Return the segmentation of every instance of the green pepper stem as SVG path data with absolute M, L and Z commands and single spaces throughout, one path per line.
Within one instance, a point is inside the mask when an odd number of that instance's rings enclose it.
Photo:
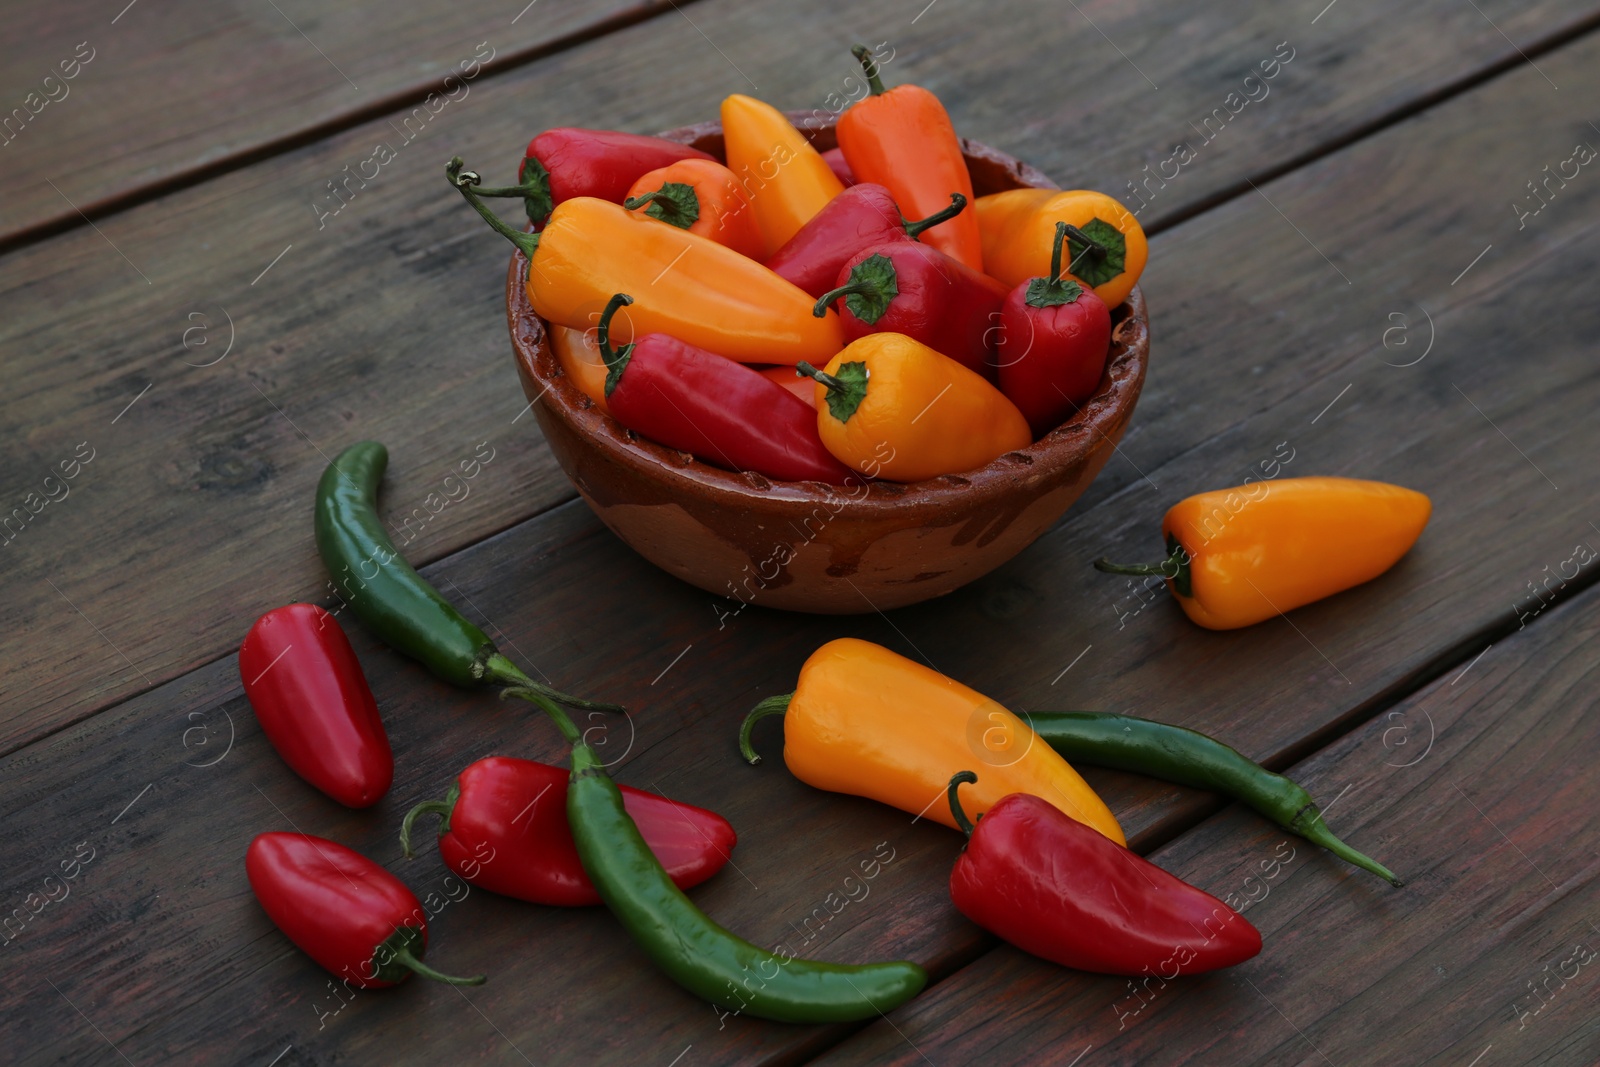
M 1102 243 L 1090 237 L 1083 231 L 1075 225 L 1064 223 L 1058 223 L 1058 235 L 1061 231 L 1061 227 L 1065 226 L 1065 231 L 1071 238 L 1084 246 L 1083 250 L 1072 260 L 1067 269 L 1070 274 L 1081 259 L 1092 252 L 1097 259 L 1104 259 L 1109 253 L 1109 249 Z M 1053 271 L 1057 276 L 1059 271 Z
M 879 287 L 869 282 L 853 281 L 825 293 L 816 302 L 813 309 L 814 317 L 823 318 L 834 302 L 848 295 L 880 295 Z
M 628 210 L 635 210 L 659 199 L 664 195 L 660 189 L 637 196 L 625 199 L 621 205 Z
M 846 384 L 835 376 L 819 370 L 806 361 L 801 361 L 796 364 L 796 376 L 809 377 L 827 386 L 830 390 L 843 393 L 847 388 Z
M 421 802 L 410 809 L 404 817 L 400 832 L 400 840 L 404 857 L 409 860 L 415 858 L 410 839 L 413 826 L 417 818 L 426 813 L 437 813 L 443 818 L 438 832 L 440 836 L 449 831 L 449 820 L 454 808 L 454 797 L 448 800 L 433 800 Z
M 446 165 L 447 177 L 451 183 L 494 230 L 505 237 L 531 260 L 537 250 L 540 239 L 539 235 L 516 230 L 504 222 L 485 205 L 474 188 L 482 182 L 477 173 L 463 170 L 464 162 L 460 157 L 453 157 Z
M 392 959 L 422 977 L 450 985 L 483 985 L 486 980 L 486 975 L 479 975 L 465 978 L 447 975 L 430 967 L 404 947 L 397 947 L 392 952 Z
M 958 787 L 962 784 L 972 784 L 978 781 L 977 775 L 969 770 L 962 770 L 951 777 L 947 789 L 947 795 L 953 818 L 963 833 L 970 838 L 975 828 L 962 809 L 958 797 Z
M 940 211 L 923 219 L 914 221 L 902 218 L 902 224 L 908 236 L 915 239 L 929 228 L 956 217 L 964 210 L 968 202 L 963 194 L 957 192 L 951 194 L 951 204 Z
M 1056 225 L 1052 249 L 1049 283 L 1054 284 L 1060 280 L 1061 274 L 1061 264 L 1063 248 L 1069 231 L 1069 224 L 1059 221 Z
M 1356 866 L 1382 877 L 1398 888 L 1403 886 L 1404 882 L 1386 867 L 1348 845 L 1327 829 L 1320 811 L 1314 803 L 1309 803 L 1298 812 L 1287 828 Z
M 610 343 L 610 327 L 614 316 L 621 307 L 630 306 L 634 302 L 632 297 L 623 293 L 617 293 L 611 297 L 602 312 L 598 321 L 596 337 L 598 347 L 605 365 L 610 369 L 630 352 L 632 345 L 625 345 L 621 351 L 613 349 Z
M 1176 578 L 1187 557 L 1185 550 L 1178 545 L 1167 558 L 1159 563 L 1123 564 L 1114 563 L 1104 557 L 1094 561 L 1093 566 L 1098 570 L 1105 573 L 1138 576 L 1156 576 L 1171 579 Z
M 765 698 L 746 716 L 741 725 L 739 733 L 739 746 L 742 755 L 751 766 L 758 765 L 762 762 L 762 757 L 754 750 L 751 740 L 751 734 L 756 723 L 765 718 L 776 715 L 781 717 L 786 711 L 795 693 L 791 693 Z
M 882 81 L 879 67 L 871 52 L 865 45 L 857 44 L 851 48 L 852 54 L 861 64 L 872 95 L 882 95 L 886 90 Z
M 624 713 L 626 709 L 620 704 L 592 701 L 570 695 L 532 679 L 500 652 L 494 652 L 485 663 L 482 679 L 486 684 L 525 689 L 539 693 L 551 700 L 575 709 L 617 713 Z

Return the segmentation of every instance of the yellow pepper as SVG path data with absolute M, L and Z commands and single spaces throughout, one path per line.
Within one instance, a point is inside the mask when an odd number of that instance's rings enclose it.
M 549 342 L 563 372 L 581 392 L 585 394 L 601 412 L 609 414 L 609 404 L 605 395 L 605 384 L 609 371 L 599 348 L 595 329 L 580 329 L 552 324 L 548 332 Z
M 1145 267 L 1148 253 L 1145 235 L 1136 218 L 1112 197 L 1093 191 L 1064 191 L 1027 188 L 980 197 L 974 204 L 983 250 L 984 271 L 1009 286 L 1020 285 L 1035 277 L 1049 277 L 1056 224 L 1064 221 L 1079 232 L 1068 234 L 1066 272 L 1090 288 L 1113 310 L 1127 299 Z
M 741 751 L 751 764 L 760 762 L 749 741 L 754 722 L 776 713 L 784 716 L 785 762 L 795 776 L 816 788 L 866 797 L 956 829 L 945 794 L 952 773 L 977 765 L 979 782 L 963 795 L 963 806 L 974 818 L 1010 793 L 1032 793 L 1119 844 L 1127 842 L 1109 808 L 1072 767 L 1013 713 L 976 691 L 876 644 L 846 637 L 824 644 L 804 663 L 794 693 L 764 701 L 746 717 L 740 733 Z
M 1245 627 L 1369 581 L 1393 566 L 1414 545 L 1431 515 L 1431 501 L 1419 492 L 1386 483 L 1331 477 L 1309 477 L 1273 481 L 1197 494 L 1179 502 L 1166 513 L 1162 528 L 1170 556 L 1159 564 L 1121 565 L 1098 559 L 1096 568 L 1111 573 L 1164 577 L 1184 612 L 1198 625 L 1219 630 Z
M 832 358 L 823 372 L 802 361 L 797 368 L 817 380 L 818 431 L 827 449 L 845 465 L 870 476 L 908 482 L 973 470 L 1032 442 L 1030 426 L 1015 405 L 979 374 L 908 336 L 895 333 L 877 333 L 858 338 Z
M 844 190 L 841 182 L 818 151 L 781 111 L 764 102 L 736 93 L 722 101 L 721 111 L 727 166 L 735 174 L 753 210 L 765 247 L 764 258 L 772 255 L 834 197 Z
M 583 330 L 594 326 L 596 313 L 619 291 L 636 296 L 627 317 L 633 336 L 659 332 L 736 361 L 767 364 L 830 358 L 844 343 L 836 312 L 816 319 L 811 296 L 761 264 L 705 237 L 596 198 L 576 197 L 558 204 L 540 233 L 519 232 L 492 214 L 473 189 L 479 178 L 455 158 L 447 168 L 449 180 L 483 218 L 530 258 L 525 290 L 536 313 L 554 324 Z

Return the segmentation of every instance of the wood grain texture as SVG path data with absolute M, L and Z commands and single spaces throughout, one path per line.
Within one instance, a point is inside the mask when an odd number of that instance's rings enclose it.
M 0 44 L 0 242 L 69 225 L 126 201 L 353 122 L 356 118 L 420 102 L 429 91 L 459 93 L 459 75 L 508 65 L 564 38 L 577 38 L 671 9 L 661 0 L 585 0 L 512 7 L 440 3 L 319 5 L 293 0 L 263 4 L 141 3 L 54 3 L 29 10 L 26 30 L 10 25 Z
M 1154 862 L 1219 896 L 1231 895 L 1265 939 L 1261 955 L 1226 972 L 1135 981 L 1062 969 L 1005 945 L 816 1061 L 834 1067 L 856 1064 L 997 1063 L 1047 1062 L 1155 1066 L 1209 1063 L 1592 1065 L 1600 1048 L 1596 1006 L 1600 976 L 1600 932 L 1594 906 L 1600 844 L 1600 591 L 1591 590 L 1504 641 L 1470 671 L 1441 679 L 1295 768 L 1293 775 L 1340 799 L 1333 819 L 1381 849 L 1408 881 L 1399 891 L 1345 866 L 1235 806 L 1153 854 Z
M 650 131 L 704 118 L 727 91 L 752 91 L 789 106 L 833 107 L 855 75 L 846 49 L 856 35 L 895 43 L 887 77 L 925 83 L 947 98 L 959 129 L 1036 161 L 1061 181 L 1118 190 L 1158 151 L 1214 106 L 1286 37 L 1297 52 L 1265 100 L 1248 106 L 1154 202 L 1152 212 L 1202 202 L 1264 166 L 1308 152 L 1336 130 L 1354 131 L 1509 53 L 1506 42 L 1475 14 L 1441 2 L 1393 14 L 1335 8 L 1308 33 L 1221 3 L 1184 9 L 1182 34 L 1166 32 L 1173 17 L 1153 4 L 1121 14 L 1084 9 L 1164 87 L 1153 93 L 1089 24 L 1021 3 L 987 10 L 982 48 L 971 47 L 975 13 L 961 4 L 937 4 L 920 17 L 837 2 L 824 6 L 712 4 L 630 29 L 491 80 L 409 133 L 404 114 L 373 122 L 0 260 L 0 344 L 13 358 L 0 408 L 0 489 L 8 515 L 82 441 L 98 452 L 65 501 L 44 506 L 7 545 L 0 654 L 0 751 L 225 654 L 257 613 L 288 600 L 318 597 L 324 580 L 303 536 L 306 502 L 327 455 L 364 436 L 388 441 L 393 457 L 392 514 L 430 517 L 408 553 L 432 560 L 571 497 L 522 407 L 502 330 L 498 286 L 505 255 L 439 179 L 440 161 L 453 151 L 503 177 L 532 129 L 556 121 Z M 1305 366 L 1266 359 L 1285 345 L 1313 352 L 1379 335 L 1390 306 L 1292 290 L 1301 263 L 1321 264 L 1289 229 L 1272 233 L 1294 271 L 1256 247 L 1230 244 L 1244 275 L 1216 277 L 1215 255 L 1155 264 L 1156 370 L 1123 453 L 1147 471 L 1301 385 Z M 1490 145 L 1495 177 L 1460 193 L 1483 203 L 1484 226 L 1547 149 L 1528 140 L 1521 159 Z M 400 153 L 334 216 L 326 185 L 370 157 L 380 140 Z M 1514 15 L 1485 8 L 1519 39 L 1582 19 L 1584 8 L 1541 5 Z M 1375 265 L 1367 288 L 1408 284 L 1439 255 L 1427 243 Z M 441 482 L 484 441 L 497 455 L 465 499 L 446 505 Z M 1392 191 L 1425 201 L 1440 160 L 1423 162 Z M 1091 490 L 1080 511 L 1139 477 L 1119 462 Z M 1219 388 L 1215 378 L 1248 359 L 1268 376 Z M 1272 442 L 1235 442 L 1247 464 Z M 1477 251 L 1452 232 L 1449 257 Z
M 1592 411 L 1600 385 L 1588 354 L 1594 315 L 1579 296 L 1595 268 L 1593 192 L 1574 180 L 1520 247 L 1491 222 L 1503 182 L 1571 133 L 1569 117 L 1547 111 L 1542 80 L 1533 70 L 1504 79 L 1263 190 L 1355 273 L 1337 300 L 1323 296 L 1331 269 L 1265 202 L 1237 201 L 1164 236 L 1150 285 L 1196 311 L 1174 322 L 1167 398 L 1149 421 L 1203 443 L 1144 473 L 1164 487 L 1216 484 L 1287 437 L 1298 447 L 1286 473 L 1362 473 L 1426 487 L 1439 509 L 1417 550 L 1384 579 L 1273 623 L 1230 634 L 1202 633 L 1165 602 L 1119 622 L 1087 560 L 1102 551 L 1155 546 L 1159 495 L 1134 473 L 993 578 L 933 605 L 834 620 L 735 608 L 681 585 L 623 548 L 578 504 L 567 504 L 433 565 L 428 574 L 509 651 L 560 685 L 605 694 L 634 708 L 631 723 L 612 722 L 621 780 L 722 811 L 742 834 L 735 863 L 694 895 L 710 913 L 746 936 L 838 960 L 910 957 L 948 975 L 988 946 L 947 904 L 946 880 L 959 840 L 900 813 L 805 788 L 776 763 L 744 768 L 732 745 L 738 718 L 758 697 L 787 689 L 804 657 L 825 639 L 854 634 L 920 657 L 1016 708 L 1082 707 L 1142 712 L 1208 731 L 1279 765 L 1489 633 L 1516 626 L 1509 604 L 1547 561 L 1558 570 L 1594 507 Z M 225 659 L 11 755 L 0 765 L 16 859 L 4 890 L 17 907 L 80 841 L 106 845 L 78 891 L 22 929 L 0 1001 L 29 1063 L 104 1053 L 79 1009 L 134 1062 L 265 1061 L 290 1046 L 286 1061 L 516 1062 L 512 1044 L 537 1063 L 668 1062 L 689 1046 L 695 1063 L 795 1063 L 846 1036 L 841 1028 L 795 1028 L 720 1017 L 657 976 L 604 912 L 557 913 L 475 895 L 445 908 L 435 925 L 432 959 L 457 971 L 491 970 L 491 985 L 464 994 L 419 985 L 357 999 L 333 1017 L 324 977 L 268 927 L 244 889 L 238 860 L 251 834 L 285 825 L 333 837 L 393 865 L 395 826 L 404 807 L 439 792 L 464 763 L 491 752 L 555 758 L 552 730 L 483 696 L 450 692 L 352 629 L 394 739 L 398 771 L 393 793 L 370 812 L 346 813 L 304 788 L 262 744 Z M 1206 798 L 1123 776 L 1091 775 L 1138 844 L 1148 847 L 1193 820 Z M 1435 318 L 1438 350 L 1408 369 L 1382 365 L 1376 336 L 1409 277 Z M 1364 786 L 1334 808 L 1330 824 L 1353 844 L 1397 865 L 1428 855 L 1362 807 Z M 866 900 L 843 908 L 806 941 L 803 924 L 884 841 L 895 855 Z M 1458 268 L 1440 252 L 1472 217 L 1505 258 L 1485 259 L 1441 302 Z M 1481 679 L 1518 678 L 1526 641 L 1497 644 L 1472 669 Z M 1600 42 L 1585 42 L 1543 64 L 1557 78 L 1593 69 Z M 1381 895 L 1381 883 L 1306 856 L 1341 893 Z M 1352 779 L 1311 766 L 1298 772 L 1316 796 L 1331 802 Z M 402 871 L 424 893 L 443 884 L 438 860 L 425 856 Z M 1333 241 L 1315 227 L 1348 214 L 1375 222 Z M 1580 616 L 1592 599 L 1529 619 L 1529 633 Z M 212 768 L 185 767 L 211 758 L 230 715 L 236 747 Z M 1440 166 L 1457 151 L 1482 155 L 1482 169 Z M 1412 893 L 1426 887 L 1432 867 L 1414 862 Z M 1454 391 L 1473 396 L 1515 447 Z M 1462 783 L 1493 817 L 1501 802 Z M 1337 922 L 1355 922 L 1353 907 L 1328 903 Z M 1231 280 L 1208 267 L 1220 255 L 1235 268 Z M 770 754 L 778 743 L 770 726 L 756 740 Z M 1522 361 L 1490 357 L 1520 344 Z M 1563 487 L 1551 491 L 1528 460 Z

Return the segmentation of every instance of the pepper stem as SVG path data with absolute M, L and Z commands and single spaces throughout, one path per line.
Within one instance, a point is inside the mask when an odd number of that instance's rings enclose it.
M 1093 566 L 1100 572 L 1136 576 L 1161 577 L 1172 581 L 1174 591 L 1183 597 L 1192 597 L 1193 593 L 1189 554 L 1175 536 L 1169 534 L 1167 541 L 1169 556 L 1158 564 L 1117 564 L 1103 557 L 1094 561 Z
M 404 947 L 397 947 L 392 952 L 391 959 L 422 977 L 450 985 L 483 985 L 486 980 L 486 974 L 469 977 L 458 977 L 444 974 L 430 967 Z
M 1061 278 L 1061 262 L 1063 250 L 1070 229 L 1069 224 L 1059 221 L 1056 225 L 1052 249 L 1049 283 L 1054 284 Z
M 786 712 L 794 692 L 763 699 L 743 720 L 739 733 L 739 746 L 742 755 L 751 766 L 758 765 L 762 762 L 762 757 L 755 751 L 751 742 L 751 736 L 754 725 L 762 719 L 776 715 L 781 716 Z
M 597 326 L 597 345 L 608 371 L 604 388 L 605 395 L 609 397 L 615 390 L 631 358 L 635 345 L 630 343 L 617 350 L 610 346 L 610 328 L 613 317 L 620 308 L 633 304 L 633 298 L 627 294 L 617 293 L 612 296 L 603 310 Z
M 404 858 L 409 860 L 415 858 L 410 839 L 413 825 L 418 817 L 428 813 L 435 813 L 441 815 L 441 823 L 437 833 L 442 836 L 449 831 L 449 821 L 459 794 L 459 786 L 453 786 L 446 799 L 425 801 L 418 804 L 411 808 L 404 817 L 400 832 L 400 841 Z
M 1082 251 L 1071 261 L 1067 268 L 1069 273 L 1073 272 L 1080 260 L 1092 252 L 1097 259 L 1104 259 L 1111 251 L 1103 243 L 1090 237 L 1074 224 L 1058 223 L 1057 230 L 1057 241 L 1059 242 L 1063 233 L 1084 246 Z M 1054 267 L 1059 255 L 1058 251 L 1053 257 L 1052 276 L 1059 276 L 1059 271 Z
M 822 319 L 835 301 L 850 295 L 877 296 L 880 292 L 880 287 L 868 281 L 853 281 L 825 293 L 816 302 L 813 309 L 813 316 Z
M 537 692 L 549 699 L 571 708 L 616 713 L 626 713 L 623 705 L 593 701 L 576 697 L 531 679 L 503 654 L 495 652 L 485 661 L 483 679 L 488 684 L 525 689 Z
M 872 95 L 882 95 L 886 90 L 882 81 L 879 67 L 871 52 L 865 45 L 857 44 L 851 48 L 852 54 L 861 64 Z
M 511 227 L 492 212 L 483 202 L 473 188 L 481 184 L 481 179 L 476 172 L 463 170 L 464 162 L 460 157 L 454 157 L 447 163 L 446 170 L 448 180 L 496 232 L 505 237 L 531 260 L 537 250 L 540 239 L 539 235 L 522 232 Z
M 844 392 L 847 388 L 844 382 L 835 376 L 819 370 L 806 361 L 799 361 L 796 365 L 796 374 L 800 377 L 809 377 L 823 384 L 833 391 Z
M 1288 828 L 1312 843 L 1317 844 L 1350 863 L 1385 879 L 1397 888 L 1403 886 L 1404 882 L 1386 867 L 1343 842 L 1326 827 L 1320 811 L 1314 803 L 1308 803 L 1291 821 Z
M 953 818 L 963 833 L 970 838 L 975 828 L 962 809 L 958 797 L 958 787 L 962 784 L 972 784 L 978 781 L 977 775 L 969 770 L 962 770 L 951 777 L 947 789 L 947 795 Z
M 951 194 L 951 205 L 932 215 L 917 221 L 905 220 L 902 216 L 902 223 L 909 238 L 916 239 L 923 232 L 932 227 L 955 217 L 964 210 L 968 202 L 963 194 L 957 192 Z

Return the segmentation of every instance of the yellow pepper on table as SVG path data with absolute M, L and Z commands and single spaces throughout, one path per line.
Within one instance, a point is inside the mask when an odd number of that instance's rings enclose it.
M 1033 442 L 1028 423 L 1016 406 L 983 377 L 954 360 L 900 333 L 874 333 L 857 339 L 832 358 L 822 372 L 802 361 L 797 370 L 817 380 L 818 429 L 825 446 L 846 466 L 870 476 L 909 482 L 972 470 Z
M 1147 262 L 1148 249 L 1144 233 L 1136 218 L 1114 198 L 1098 192 L 1025 188 L 979 197 L 974 205 L 983 251 L 984 271 L 1009 286 L 1015 287 L 1035 277 L 1049 277 L 1057 222 L 1069 224 L 1065 273 L 1092 289 L 1113 312 L 1130 294 Z
M 1431 514 L 1431 502 L 1426 495 L 1387 483 L 1332 477 L 1307 477 L 1265 482 L 1193 495 L 1170 508 L 1161 526 L 1170 556 L 1158 564 L 1120 565 L 1101 559 L 1094 566 L 1109 573 L 1164 577 L 1184 612 L 1198 625 L 1219 630 L 1248 626 L 1368 581 L 1392 567 L 1417 541 Z
M 475 210 L 530 259 L 525 291 L 535 311 L 552 324 L 587 330 L 614 293 L 627 292 L 636 296 L 628 316 L 635 337 L 658 332 L 739 362 L 772 364 L 831 358 L 844 344 L 837 314 L 815 318 L 812 297 L 761 264 L 709 239 L 606 201 L 587 197 L 569 199 L 557 206 L 540 233 L 519 232 L 494 215 L 472 189 L 479 178 L 455 158 L 447 168 L 447 177 Z
M 752 208 L 765 245 L 764 257 L 770 257 L 845 187 L 823 157 L 785 115 L 767 103 L 735 93 L 722 101 L 721 110 L 727 165 L 737 178 Z
M 953 828 L 958 827 L 944 796 L 952 773 L 976 765 L 982 772 L 976 785 L 963 794 L 963 806 L 974 818 L 1012 792 L 1037 796 L 1118 844 L 1127 844 L 1123 832 L 1107 806 L 1068 763 L 1036 735 L 1028 725 L 992 699 L 876 644 L 848 637 L 824 644 L 803 664 L 794 693 L 764 701 L 746 717 L 740 733 L 741 750 L 749 763 L 761 762 L 750 743 L 751 728 L 762 718 L 780 714 L 784 717 L 784 761 L 797 778 L 817 788 L 866 797 Z

